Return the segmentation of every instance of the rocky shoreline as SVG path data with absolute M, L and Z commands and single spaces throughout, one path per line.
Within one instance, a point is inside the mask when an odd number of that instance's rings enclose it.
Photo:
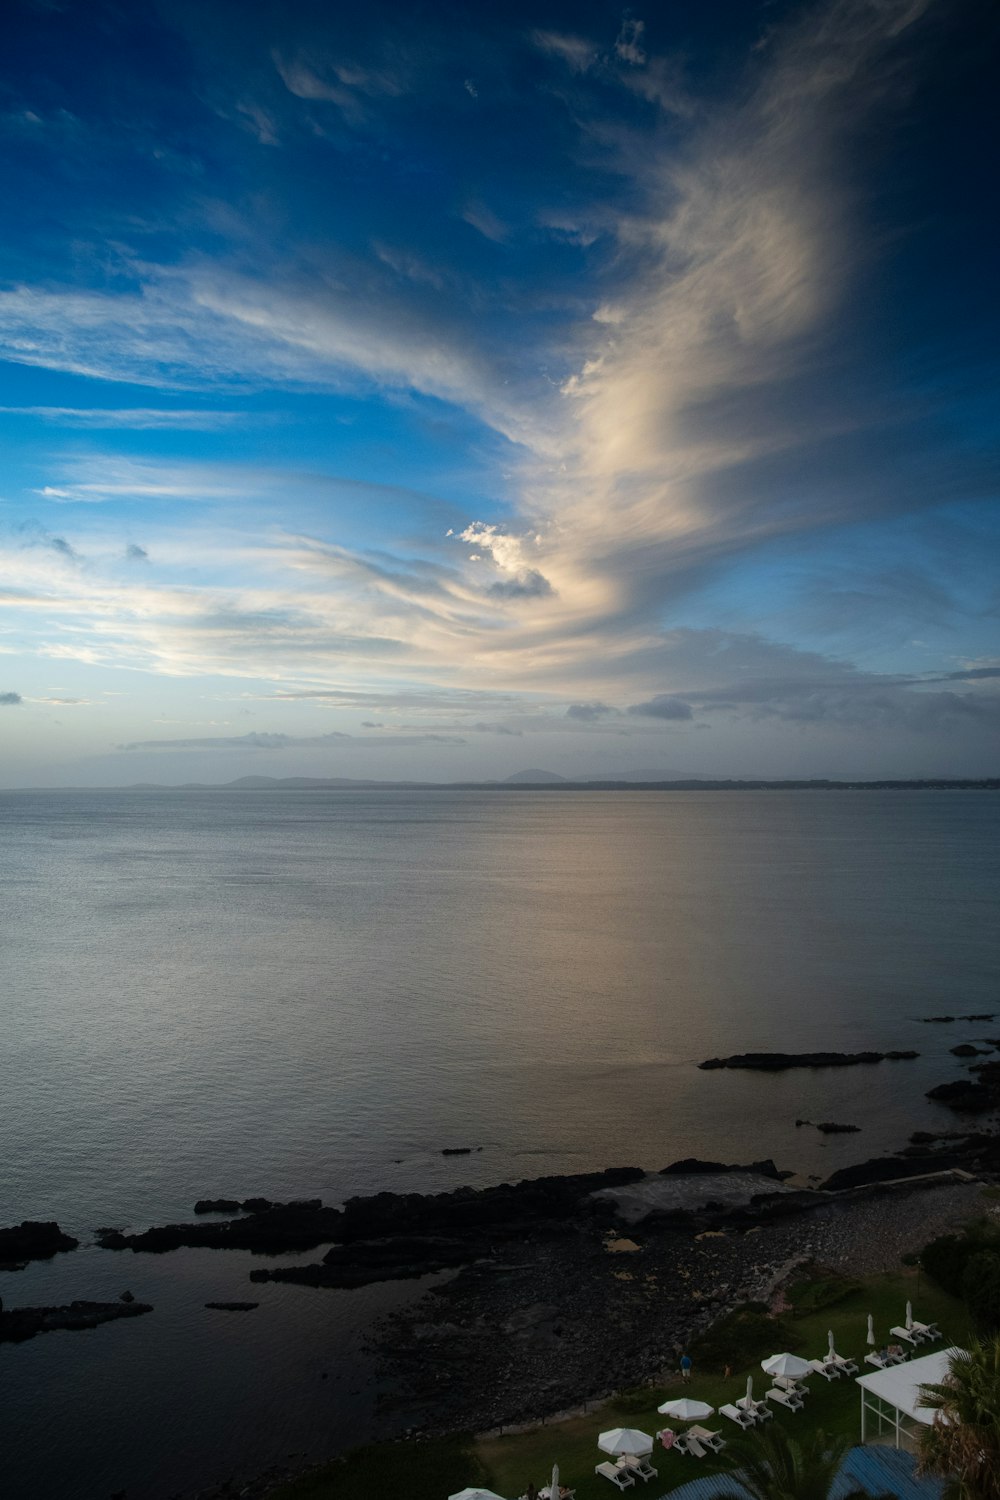
M 377 1336 L 381 1376 L 392 1395 L 383 1398 L 384 1410 L 405 1412 L 415 1427 L 432 1434 L 468 1429 L 480 1431 L 540 1420 L 581 1402 L 602 1400 L 620 1389 L 673 1375 L 680 1351 L 721 1315 L 748 1301 L 765 1301 L 796 1265 L 812 1260 L 855 1274 L 898 1268 L 900 1257 L 977 1210 L 982 1184 L 944 1176 L 918 1184 L 865 1189 L 838 1200 L 818 1201 L 764 1227 L 710 1212 L 686 1229 L 665 1227 L 654 1220 L 628 1229 L 626 1238 L 593 1223 L 562 1239 L 536 1239 L 491 1262 L 470 1266 L 382 1325 Z
M 97 1244 L 106 1251 L 161 1254 L 183 1247 L 247 1250 L 271 1262 L 241 1273 L 253 1282 L 291 1282 L 314 1288 L 355 1288 L 384 1281 L 426 1279 L 424 1294 L 376 1327 L 370 1337 L 382 1388 L 378 1427 L 384 1434 L 488 1429 L 531 1421 L 660 1377 L 675 1368 L 678 1351 L 726 1312 L 746 1301 L 763 1300 L 804 1259 L 858 1274 L 898 1266 L 899 1257 L 977 1211 L 983 1181 L 1000 1180 L 1000 1135 L 981 1118 L 1000 1111 L 1000 1061 L 979 1061 L 980 1047 L 1000 1048 L 1000 1040 L 979 1039 L 952 1050 L 972 1061 L 967 1074 L 927 1092 L 958 1115 L 955 1130 L 915 1132 L 903 1150 L 841 1168 L 816 1187 L 797 1187 L 770 1160 L 739 1165 L 685 1159 L 653 1173 L 636 1166 L 430 1194 L 386 1192 L 354 1197 L 334 1208 L 315 1198 L 282 1203 L 259 1197 L 203 1197 L 194 1202 L 192 1222 L 95 1231 Z M 153 1310 L 148 1305 L 126 1301 L 0 1310 L 0 1343 L 55 1329 L 86 1328 Z M 78 1246 L 56 1223 L 26 1222 L 0 1231 L 0 1268 L 9 1270 Z M 908 1052 L 881 1053 L 745 1054 L 701 1063 L 706 1069 L 852 1066 L 913 1057 Z M 221 1313 L 253 1312 L 245 1283 L 205 1306 Z M 821 1122 L 812 1127 L 830 1135 L 857 1130 L 849 1123 Z M 273 1258 L 316 1250 L 312 1263 L 289 1265 Z M 446 1154 L 463 1155 L 479 1148 L 449 1147 Z

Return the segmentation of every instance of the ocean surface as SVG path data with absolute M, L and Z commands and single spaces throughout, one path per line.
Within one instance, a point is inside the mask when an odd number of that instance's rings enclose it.
M 406 1419 L 402 1409 L 378 1418 L 366 1333 L 375 1318 L 420 1293 L 413 1282 L 342 1292 L 268 1284 L 249 1288 L 250 1255 L 189 1250 L 156 1257 L 97 1250 L 92 1231 L 188 1219 L 198 1196 L 343 1197 L 381 1189 L 425 1191 L 631 1163 L 655 1169 L 686 1155 L 738 1162 L 768 1155 L 807 1178 L 902 1145 L 913 1128 L 948 1128 L 954 1118 L 923 1098 L 927 1087 L 960 1074 L 950 1046 L 1000 1031 L 1000 794 L 981 792 L 466 792 L 408 791 L 0 793 L 0 1225 L 51 1217 L 82 1241 L 80 1250 L 0 1277 L 6 1306 L 116 1297 L 125 1287 L 157 1309 L 145 1318 L 0 1347 L 0 1448 L 5 1499 L 126 1495 L 157 1500 L 304 1452 L 320 1458 Z M 917 1048 L 920 1060 L 850 1070 L 762 1075 L 698 1071 L 702 1058 L 746 1050 L 871 1049 Z M 998 1024 L 923 1025 L 927 1014 L 994 1011 Z M 861 1135 L 824 1138 L 796 1118 L 857 1123 Z M 246 1316 L 206 1311 L 204 1301 L 250 1297 L 262 1306 Z M 444 1158 L 442 1147 L 483 1148 Z

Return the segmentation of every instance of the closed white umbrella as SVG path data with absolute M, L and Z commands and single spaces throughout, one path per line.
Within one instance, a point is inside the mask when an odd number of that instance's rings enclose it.
M 653 1439 L 647 1434 L 635 1429 L 615 1428 L 599 1434 L 598 1446 L 603 1452 L 633 1456 L 643 1456 L 652 1453 Z
M 448 1500 L 503 1500 L 503 1497 L 498 1496 L 495 1492 L 480 1488 L 466 1488 L 450 1496 Z
M 753 1378 L 751 1374 L 747 1380 L 746 1395 L 745 1399 L 748 1404 L 752 1402 L 753 1398 Z
M 691 1421 L 702 1420 L 712 1415 L 715 1409 L 706 1403 L 688 1398 L 680 1398 L 665 1403 L 657 1408 L 658 1412 L 672 1417 L 682 1421 Z
M 907 1300 L 905 1314 L 905 1327 L 907 1331 L 910 1331 L 913 1325 L 912 1303 Z
M 788 1352 L 770 1357 L 760 1363 L 762 1368 L 769 1376 L 797 1379 L 807 1376 L 811 1373 L 811 1368 L 808 1362 Z
M 877 1343 L 874 1332 L 873 1321 L 873 1316 L 869 1313 L 867 1321 L 867 1340 L 868 1345 L 873 1346 Z
M 559 1472 L 558 1465 L 554 1463 L 550 1484 L 550 1500 L 559 1500 L 560 1493 L 559 1480 Z
M 835 1349 L 835 1340 L 833 1330 L 828 1330 L 828 1351 L 830 1356 L 834 1356 L 836 1352 Z

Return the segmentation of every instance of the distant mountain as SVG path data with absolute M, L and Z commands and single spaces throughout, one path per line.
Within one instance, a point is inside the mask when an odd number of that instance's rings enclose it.
M 648 783 L 706 781 L 723 779 L 697 772 L 662 769 L 617 770 L 600 773 L 587 773 L 575 779 L 585 782 L 603 782 Z
M 277 790 L 391 787 L 415 787 L 434 783 L 410 782 L 392 782 L 370 779 L 293 777 L 277 778 L 264 775 L 248 775 L 225 783 L 205 783 L 191 782 L 183 784 L 143 783 L 131 784 L 126 790 Z
M 525 769 L 513 774 L 505 779 L 504 784 L 533 784 L 531 785 L 565 783 L 568 778 L 547 770 L 539 769 Z

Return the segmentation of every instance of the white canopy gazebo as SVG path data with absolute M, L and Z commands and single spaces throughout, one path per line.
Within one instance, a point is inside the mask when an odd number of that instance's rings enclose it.
M 948 1375 L 952 1357 L 965 1352 L 956 1346 L 855 1378 L 861 1389 L 861 1442 L 866 1443 L 869 1413 L 877 1418 L 879 1437 L 886 1422 L 895 1433 L 895 1448 L 901 1448 L 901 1438 L 915 1439 L 918 1426 L 931 1426 L 936 1412 L 920 1402 L 920 1387 L 941 1384 Z

